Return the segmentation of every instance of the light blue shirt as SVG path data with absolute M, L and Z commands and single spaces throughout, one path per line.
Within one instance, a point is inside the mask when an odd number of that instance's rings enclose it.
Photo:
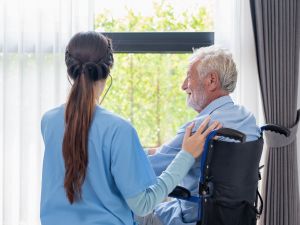
M 95 224 L 115 225 L 134 224 L 133 215 L 125 200 L 125 199 L 133 197 L 142 192 L 149 186 L 156 184 L 156 177 L 142 148 L 135 130 L 128 122 L 98 106 L 96 106 L 89 133 L 88 148 L 88 164 L 86 177 L 82 189 L 82 200 L 71 205 L 68 200 L 64 188 L 64 177 L 65 171 L 62 153 L 62 144 L 64 132 L 64 105 L 47 112 L 43 117 L 41 124 L 42 135 L 44 140 L 45 146 L 43 169 L 40 216 L 42 225 L 97 225 Z
M 223 96 L 213 101 L 204 109 L 200 113 L 193 121 L 195 121 L 195 126 L 194 130 L 196 130 L 204 119 L 210 114 L 211 119 L 210 123 L 216 120 L 221 122 L 222 126 L 238 130 L 246 134 L 246 141 L 250 141 L 255 140 L 260 137 L 260 129 L 257 127 L 255 117 L 243 107 L 234 104 L 230 96 Z M 164 225 L 178 225 L 189 224 L 194 225 L 198 214 L 198 204 L 182 200 L 175 199 L 171 201 L 162 203 L 154 209 L 154 213 Z M 164 145 L 159 149 L 158 153 L 152 156 L 149 156 L 150 161 L 157 175 L 161 174 L 173 159 L 181 148 L 182 143 L 186 126 L 192 122 L 188 122 L 180 128 L 175 137 L 168 143 Z M 198 158 L 183 180 L 180 185 L 185 187 L 191 191 L 192 195 L 198 196 L 198 184 L 200 176 L 200 158 Z

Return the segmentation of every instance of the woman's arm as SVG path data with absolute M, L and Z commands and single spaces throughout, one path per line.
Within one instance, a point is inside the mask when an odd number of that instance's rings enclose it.
M 157 204 L 163 201 L 166 197 L 175 187 L 183 178 L 187 173 L 195 161 L 194 157 L 189 153 L 182 149 L 178 154 L 175 159 L 161 175 L 157 179 L 157 183 L 149 187 L 141 193 L 131 198 L 126 199 L 127 204 L 134 213 L 139 216 L 144 216 L 151 212 Z

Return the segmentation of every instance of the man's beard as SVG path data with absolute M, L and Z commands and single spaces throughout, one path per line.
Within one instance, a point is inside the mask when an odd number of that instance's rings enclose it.
M 204 93 L 200 91 L 197 94 L 197 99 L 192 99 L 192 95 L 188 95 L 186 101 L 188 106 L 194 109 L 195 111 L 200 112 L 202 110 L 206 100 L 206 97 Z

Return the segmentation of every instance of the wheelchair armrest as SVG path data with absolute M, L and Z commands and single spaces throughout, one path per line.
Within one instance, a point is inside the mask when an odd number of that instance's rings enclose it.
M 287 137 L 291 136 L 290 135 L 290 130 L 288 128 L 281 126 L 273 124 L 268 124 L 266 125 L 261 127 L 261 131 L 269 131 L 282 134 L 286 136 Z
M 217 130 L 216 135 L 219 136 L 230 138 L 241 142 L 242 143 L 244 143 L 246 139 L 246 135 L 243 133 L 239 131 L 229 128 L 221 128 Z
M 168 195 L 169 197 L 178 198 L 187 198 L 191 197 L 190 191 L 189 190 L 185 188 L 180 186 L 176 186 L 174 190 Z

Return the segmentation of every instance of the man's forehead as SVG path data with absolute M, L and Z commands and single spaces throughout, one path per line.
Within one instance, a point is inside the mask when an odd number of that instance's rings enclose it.
M 197 65 L 200 61 L 200 59 L 192 59 L 189 63 L 187 68 L 188 68 L 189 71 L 192 70 L 193 67 Z

